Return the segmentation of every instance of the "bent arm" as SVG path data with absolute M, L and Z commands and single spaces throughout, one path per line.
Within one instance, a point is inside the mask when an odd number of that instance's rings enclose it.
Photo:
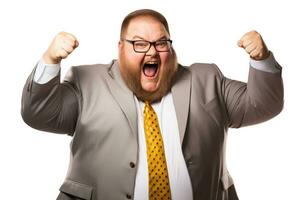
M 254 67 L 250 67 L 249 75 L 247 84 L 225 78 L 223 78 L 222 83 L 222 91 L 227 110 L 229 121 L 229 127 L 237 128 L 243 126 L 251 125 L 265 121 L 277 115 L 282 110 L 283 106 L 283 84 L 281 76 L 281 68 L 277 62 L 275 61 L 276 66 L 269 66 L 278 69 L 276 73 L 276 71 L 271 72 L 271 71 L 260 70 Z
M 72 135 L 75 129 L 79 112 L 79 105 L 80 97 L 78 87 L 75 86 L 75 82 L 76 77 L 72 71 L 69 73 L 68 80 L 60 84 L 60 73 L 49 81 L 43 84 L 38 83 L 33 80 L 35 73 L 35 68 L 28 78 L 23 89 L 21 113 L 24 121 L 30 126 L 34 128 L 39 130 L 57 133 L 62 133 Z

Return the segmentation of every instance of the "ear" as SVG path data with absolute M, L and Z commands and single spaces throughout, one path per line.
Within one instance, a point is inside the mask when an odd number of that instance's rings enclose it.
M 120 58 L 121 52 L 122 52 L 124 47 L 124 43 L 120 40 L 118 43 L 118 54 Z
M 120 40 L 118 43 L 118 47 L 119 51 L 123 48 L 123 44 L 124 45 L 122 41 Z

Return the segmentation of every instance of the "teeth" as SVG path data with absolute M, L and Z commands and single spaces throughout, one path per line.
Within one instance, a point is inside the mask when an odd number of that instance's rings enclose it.
M 145 64 L 157 64 L 159 63 L 154 61 L 150 61 Z

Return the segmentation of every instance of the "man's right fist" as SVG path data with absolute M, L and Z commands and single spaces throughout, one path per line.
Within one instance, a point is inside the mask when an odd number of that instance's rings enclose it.
M 74 35 L 64 32 L 59 32 L 61 33 L 57 34 L 46 51 L 43 56 L 43 59 L 46 64 L 56 64 L 60 63 L 61 60 L 66 58 L 67 56 L 73 52 L 76 47 L 78 47 L 79 43 Z

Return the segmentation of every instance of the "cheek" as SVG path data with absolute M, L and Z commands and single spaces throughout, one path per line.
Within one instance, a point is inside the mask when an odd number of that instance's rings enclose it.
M 126 57 L 127 63 L 128 63 L 133 66 L 138 67 L 142 64 L 140 63 L 143 63 L 143 56 L 144 58 L 143 54 L 137 54 L 134 52 L 130 52 L 128 53 L 127 53 Z
M 171 57 L 170 53 L 168 52 L 164 52 L 166 53 L 161 53 L 160 56 L 161 64 L 165 66 L 166 66 L 166 65 Z
M 160 55 L 161 65 L 163 66 L 162 69 L 163 73 L 165 73 L 170 70 L 167 68 L 171 67 L 169 66 L 169 62 L 171 58 L 171 54 L 169 53 L 165 53 Z

